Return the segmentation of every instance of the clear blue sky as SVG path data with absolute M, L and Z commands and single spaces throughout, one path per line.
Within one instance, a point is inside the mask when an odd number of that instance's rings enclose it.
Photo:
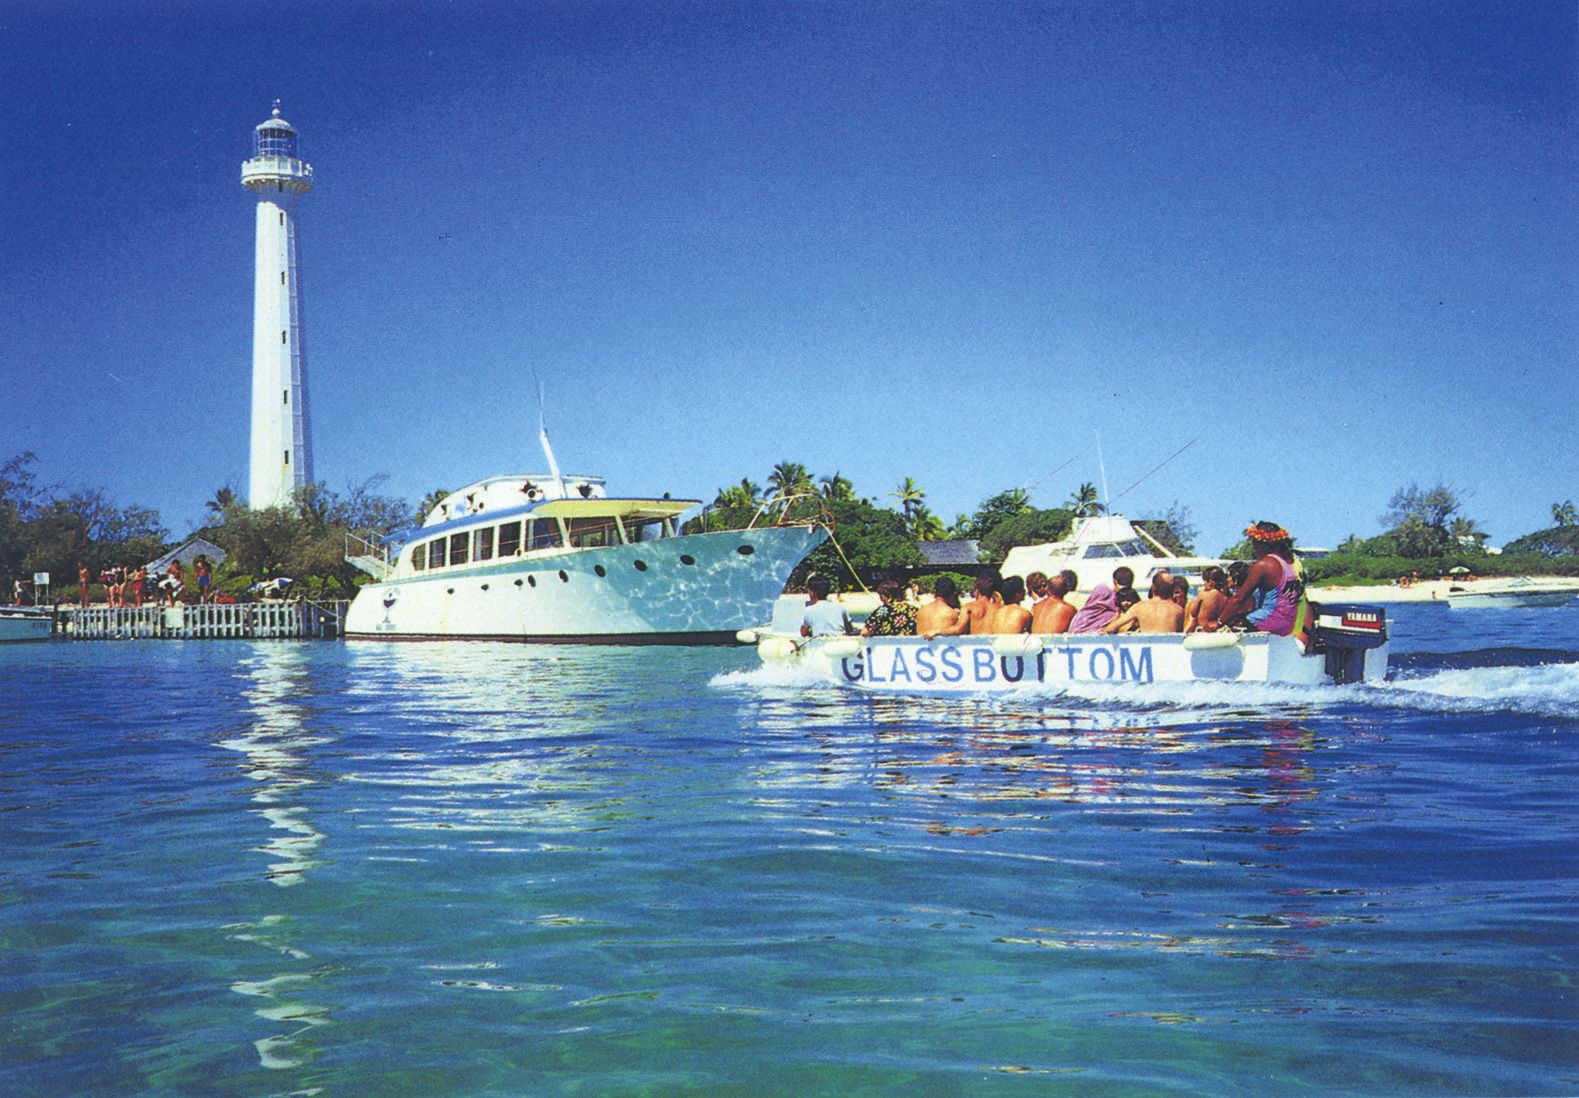
M 565 470 L 606 474 L 613 492 L 702 496 L 791 458 L 882 500 L 908 474 L 945 521 L 1011 485 L 1052 507 L 1096 474 L 1099 430 L 1113 494 L 1196 437 L 1186 452 L 1117 503 L 1132 514 L 1190 505 L 1206 550 L 1225 548 L 1250 518 L 1278 518 L 1311 545 L 1375 533 L 1390 493 L 1408 481 L 1451 483 L 1497 542 L 1547 525 L 1553 500 L 1579 497 L 1579 273 L 1579 35 L 1572 1 L 1507 3 L 668 3 L 23 3 L 0 7 L 0 76 L 9 140 L 0 164 L 0 380 L 7 395 L 0 452 L 37 451 L 44 479 L 155 507 L 177 536 L 199 523 L 215 488 L 246 485 L 253 215 L 238 169 L 277 95 L 318 174 L 301 216 L 307 350 L 318 476 L 336 490 L 387 473 L 385 491 L 410 498 L 503 471 L 537 469 L 535 368 L 548 388 L 550 429 Z

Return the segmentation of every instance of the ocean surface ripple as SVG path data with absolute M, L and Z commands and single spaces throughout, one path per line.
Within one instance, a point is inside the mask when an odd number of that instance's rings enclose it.
M 1579 1092 L 1575 743 L 1579 705 L 1579 610 L 1456 612 L 1427 606 L 1394 611 L 1395 670 L 1385 684 L 1311 689 L 1200 683 L 1176 690 L 1115 685 L 1003 698 L 861 696 L 759 668 L 750 650 L 534 648 L 493 644 L 67 643 L 0 649 L 0 1012 L 7 1094 L 1473 1094 Z

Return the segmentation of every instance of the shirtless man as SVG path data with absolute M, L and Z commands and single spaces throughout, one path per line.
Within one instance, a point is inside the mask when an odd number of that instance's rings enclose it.
M 1103 633 L 1137 632 L 1148 633 L 1177 633 L 1183 630 L 1185 610 L 1173 600 L 1173 579 L 1159 575 L 1153 578 L 1149 599 L 1138 602 L 1103 628 Z
M 1186 611 L 1185 633 L 1194 632 L 1210 626 L 1209 631 L 1215 628 L 1220 621 L 1221 610 L 1226 602 L 1227 575 L 1221 567 L 1211 566 L 1202 571 L 1202 590 L 1200 595 L 1190 601 Z
M 960 609 L 956 584 L 947 575 L 937 579 L 933 600 L 921 606 L 916 613 L 916 634 L 929 638 L 940 635 L 958 635 L 964 632 L 968 625 L 968 618 Z
M 1036 604 L 1033 611 L 1031 632 L 1041 634 L 1059 634 L 1067 632 L 1070 623 L 1076 611 L 1075 607 L 1064 599 L 1070 592 L 1069 572 L 1063 572 L 1049 580 L 1049 596 Z
M 1048 578 L 1043 572 L 1034 571 L 1025 577 L 1025 586 L 1027 594 L 1033 601 L 1033 605 L 1048 596 Z
M 79 602 L 82 607 L 88 607 L 90 603 L 90 580 L 89 571 L 86 564 L 79 563 L 78 573 L 79 585 Z
M 1019 576 L 1010 576 L 1002 582 L 1000 589 L 1003 605 L 996 610 L 984 631 L 996 634 L 1017 634 L 1030 632 L 1033 618 L 1032 612 L 1021 605 L 1025 595 L 1025 583 Z
M 974 587 L 975 596 L 965 609 L 969 622 L 968 633 L 977 634 L 990 632 L 990 623 L 994 614 L 1003 605 L 998 593 L 997 579 L 988 573 L 977 576 Z

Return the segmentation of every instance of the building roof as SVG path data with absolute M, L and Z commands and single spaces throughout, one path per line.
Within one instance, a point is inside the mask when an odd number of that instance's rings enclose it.
M 922 541 L 918 543 L 922 555 L 928 565 L 937 566 L 966 565 L 975 567 L 979 565 L 979 543 L 971 538 L 950 540 Z
M 145 566 L 149 574 L 156 574 L 167 569 L 172 561 L 179 559 L 184 566 L 191 566 L 197 556 L 204 555 L 216 566 L 225 560 L 228 555 L 221 547 L 203 538 L 193 536 Z

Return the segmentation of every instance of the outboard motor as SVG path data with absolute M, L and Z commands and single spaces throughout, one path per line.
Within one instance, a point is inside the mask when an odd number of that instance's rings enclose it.
M 1310 603 L 1312 651 L 1325 654 L 1325 672 L 1338 685 L 1364 680 L 1365 652 L 1384 646 L 1388 639 L 1384 610 L 1379 606 Z

